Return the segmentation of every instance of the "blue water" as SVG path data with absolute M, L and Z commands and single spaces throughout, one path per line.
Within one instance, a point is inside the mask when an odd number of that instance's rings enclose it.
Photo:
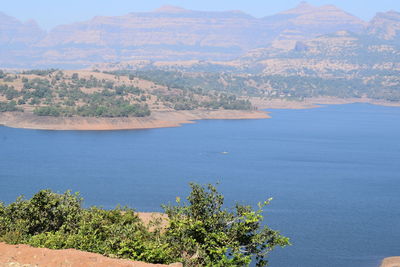
M 300 110 L 274 110 L 270 120 L 215 120 L 203 121 L 177 128 L 125 131 L 93 132 L 24 130 L 0 127 L 0 199 L 8 203 L 22 193 L 29 197 L 38 190 L 48 187 L 60 193 L 68 189 L 81 192 L 87 206 L 94 205 L 111 208 L 119 204 L 128 205 L 142 211 L 161 211 L 160 204 L 174 201 L 176 196 L 185 197 L 189 190 L 188 182 L 212 183 L 220 182 L 219 188 L 224 194 L 228 203 L 238 201 L 253 204 L 271 197 L 275 198 L 266 213 L 266 220 L 269 225 L 291 238 L 293 246 L 273 251 L 270 261 L 272 267 L 291 267 L 295 266 L 314 267 L 376 267 L 383 257 L 400 254 L 400 109 L 362 104 L 326 106 L 318 109 Z

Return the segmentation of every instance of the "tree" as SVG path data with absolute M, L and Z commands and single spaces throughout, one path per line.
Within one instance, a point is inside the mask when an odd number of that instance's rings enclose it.
M 60 108 L 53 106 L 42 106 L 44 107 L 39 107 L 35 108 L 33 112 L 35 115 L 42 116 L 50 116 L 57 117 L 61 115 L 61 111 Z
M 179 197 L 176 206 L 169 205 L 164 207 L 169 219 L 169 226 L 166 233 L 166 237 L 171 248 L 174 257 L 183 262 L 185 266 L 247 266 L 251 263 L 252 259 L 256 259 L 256 266 L 267 266 L 267 254 L 277 246 L 283 247 L 290 244 L 289 239 L 283 236 L 278 232 L 262 224 L 263 218 L 262 213 L 265 206 L 269 204 L 270 199 L 258 205 L 258 210 L 253 210 L 252 207 L 236 204 L 232 211 L 223 208 L 224 198 L 211 184 L 204 187 L 191 183 L 192 191 L 187 199 L 188 203 L 182 203 Z
M 68 191 L 63 194 L 58 194 L 54 193 L 49 190 L 42 190 L 36 194 L 30 200 L 26 200 L 20 197 L 13 203 L 5 207 L 0 201 L 0 240 L 10 243 L 24 243 L 28 241 L 31 236 L 43 233 L 56 231 L 61 229 L 67 233 L 76 229 L 81 216 L 81 207 L 82 199 L 77 193 L 73 195 Z
M 78 73 L 73 73 L 71 79 L 76 81 L 77 79 L 78 81 L 79 77 Z
M 105 255 L 157 263 L 169 264 L 175 262 L 182 262 L 186 267 L 199 266 L 218 266 L 223 267 L 248 266 L 254 258 L 257 266 L 267 266 L 266 255 L 277 246 L 285 246 L 289 244 L 288 238 L 262 224 L 262 209 L 270 200 L 260 204 L 258 210 L 253 210 L 250 206 L 236 205 L 232 211 L 223 208 L 224 198 L 211 184 L 205 187 L 191 183 L 192 191 L 187 199 L 188 203 L 183 203 L 177 198 L 178 205 L 174 206 L 169 205 L 164 207 L 168 217 L 164 219 L 157 218 L 148 224 L 144 224 L 133 209 L 120 207 L 110 210 L 93 207 L 86 209 L 82 207 L 82 199 L 77 193 L 73 194 L 69 191 L 63 194 L 58 194 L 48 190 L 42 190 L 28 200 L 21 197 L 7 206 L 0 202 L 0 241 L 15 244 L 29 244 L 36 247 L 45 247 L 55 249 L 73 248 Z

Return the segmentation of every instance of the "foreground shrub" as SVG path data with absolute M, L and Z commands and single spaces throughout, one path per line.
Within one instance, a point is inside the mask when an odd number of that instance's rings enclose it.
M 258 266 L 267 266 L 266 256 L 275 246 L 285 246 L 289 244 L 288 238 L 282 236 L 276 231 L 272 230 L 266 226 L 262 226 L 262 208 L 270 202 L 268 201 L 259 204 L 259 209 L 255 211 L 249 206 L 245 206 L 237 204 L 231 212 L 223 208 L 224 198 L 211 184 L 206 187 L 202 187 L 196 184 L 191 184 L 192 191 L 187 199 L 188 203 L 182 204 L 179 198 L 177 200 L 178 206 L 163 206 L 169 218 L 169 227 L 166 233 L 167 242 L 170 244 L 175 257 L 177 258 L 187 266 L 248 266 L 254 257 Z
M 68 191 L 63 194 L 57 194 L 47 190 L 42 190 L 28 200 L 19 197 L 15 202 L 8 205 L 0 204 L 0 240 L 12 244 L 23 243 L 38 247 L 44 247 L 54 249 L 72 248 L 117 257 L 156 263 L 163 263 L 182 262 L 187 266 L 248 266 L 254 258 L 257 266 L 267 266 L 266 256 L 274 247 L 288 245 L 289 241 L 278 232 L 270 229 L 266 226 L 262 226 L 262 209 L 269 201 L 259 204 L 258 210 L 253 210 L 250 206 L 236 205 L 232 211 L 223 208 L 224 199 L 212 184 L 204 187 L 195 184 L 191 184 L 192 191 L 186 201 L 182 202 L 177 197 L 177 205 L 163 206 L 168 217 L 167 227 L 162 227 L 161 220 L 154 220 L 148 225 L 144 225 L 133 209 L 118 207 L 112 210 L 106 210 L 95 207 L 87 209 L 82 208 L 82 198 L 77 194 L 72 194 Z
M 0 236 L 5 236 L 13 234 L 12 240 L 4 240 L 11 243 L 26 242 L 32 236 L 46 232 L 62 231 L 66 233 L 74 231 L 78 227 L 82 213 L 81 205 L 82 201 L 78 194 L 72 194 L 68 191 L 63 194 L 58 194 L 54 193 L 49 190 L 42 190 L 33 196 L 30 200 L 26 200 L 20 197 L 13 203 L 7 206 L 0 204 Z

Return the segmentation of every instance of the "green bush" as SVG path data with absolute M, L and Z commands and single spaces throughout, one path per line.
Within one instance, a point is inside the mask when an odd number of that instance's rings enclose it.
M 262 208 L 269 204 L 269 200 L 259 205 L 259 210 L 254 210 L 249 206 L 245 206 L 237 204 L 232 212 L 224 208 L 223 209 L 224 197 L 218 192 L 214 186 L 210 185 L 203 187 L 196 184 L 191 184 L 192 191 L 187 199 L 189 203 L 181 204 L 179 197 L 177 200 L 178 206 L 163 206 L 169 218 L 169 227 L 166 233 L 167 243 L 171 245 L 173 255 L 187 266 L 248 266 L 254 257 L 258 266 L 267 266 L 266 255 L 276 246 L 284 246 L 289 245 L 289 240 L 278 232 L 262 225 L 263 218 L 262 213 Z
M 0 235 L 3 235 L 8 232 L 20 233 L 22 239 L 30 237 L 41 233 L 50 232 L 61 230 L 67 233 L 73 231 L 77 227 L 80 220 L 81 208 L 81 199 L 78 194 L 73 195 L 68 191 L 63 194 L 58 194 L 54 193 L 49 190 L 42 190 L 33 196 L 30 200 L 26 200 L 20 197 L 13 203 L 7 206 L 2 205 L 0 209 Z
M 62 110 L 60 108 L 53 106 L 42 106 L 44 107 L 39 107 L 35 108 L 33 112 L 35 115 L 42 116 L 49 116 L 58 117 L 62 114 Z
M 284 246 L 289 244 L 288 239 L 266 226 L 262 226 L 262 209 L 269 201 L 259 205 L 259 209 L 254 211 L 250 206 L 236 205 L 232 212 L 223 208 L 224 197 L 211 185 L 204 187 L 195 184 L 191 184 L 192 191 L 184 204 L 178 199 L 176 206 L 163 206 L 168 217 L 168 226 L 162 228 L 160 220 L 155 220 L 146 226 L 139 218 L 133 209 L 120 207 L 110 210 L 93 207 L 85 210 L 82 206 L 82 198 L 77 194 L 72 194 L 68 191 L 63 194 L 57 194 L 48 190 L 42 190 L 28 200 L 20 197 L 14 202 L 8 205 L 0 204 L 0 240 L 12 244 L 24 243 L 37 247 L 44 247 L 54 249 L 72 248 L 117 257 L 156 263 L 163 263 L 182 262 L 187 266 L 248 266 L 254 258 L 258 267 L 267 265 L 266 255 L 276 246 Z
M 20 108 L 16 107 L 16 103 L 13 99 L 13 101 L 7 102 L 0 102 L 0 112 L 5 112 L 20 111 L 24 111 Z

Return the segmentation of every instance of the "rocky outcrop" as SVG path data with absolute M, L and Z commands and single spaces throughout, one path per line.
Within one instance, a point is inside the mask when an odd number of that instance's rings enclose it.
M 378 13 L 372 20 L 368 26 L 367 31 L 368 34 L 385 40 L 389 40 L 400 39 L 400 13 L 395 11 L 390 11 L 385 13 Z
M 197 58 L 204 59 L 216 58 L 227 59 L 257 45 L 262 45 L 261 39 L 255 40 L 250 37 L 255 32 L 263 32 L 261 27 L 256 19 L 246 14 L 234 12 L 207 12 L 193 11 L 171 7 L 164 7 L 153 12 L 141 13 L 131 13 L 124 16 L 112 17 L 96 17 L 89 21 L 59 26 L 52 30 L 42 41 L 37 44 L 37 48 L 45 48 L 50 51 L 53 58 L 61 57 L 65 54 L 75 53 L 90 62 L 103 61 L 113 61 L 139 59 L 151 59 L 155 60 L 176 58 L 183 59 Z
M 361 32 L 366 25 L 366 22 L 332 5 L 316 6 L 312 6 L 306 2 L 302 2 L 296 7 L 280 13 L 274 16 L 267 17 L 263 19 L 267 26 L 277 30 L 277 37 L 274 39 L 283 40 L 303 40 L 315 37 L 319 35 L 335 32 L 341 30 L 345 30 L 355 32 Z
M 43 38 L 46 34 L 36 23 L 35 21 L 31 20 L 24 23 L 12 17 L 0 12 L 0 47 L 15 46 L 20 45 L 27 46 L 31 45 L 37 42 Z
M 338 31 L 338 32 L 299 42 L 285 41 L 276 42 L 272 46 L 252 50 L 240 58 L 236 65 L 241 66 L 260 66 L 264 69 L 263 73 L 267 75 L 284 75 L 315 76 L 327 78 L 332 77 L 353 78 L 358 75 L 367 76 L 381 75 L 386 72 L 387 78 L 395 71 L 400 71 L 400 51 L 399 47 L 392 43 L 388 43 L 384 40 L 372 39 L 367 35 L 357 34 L 347 31 Z
M 52 65 L 63 67 L 64 65 L 83 66 L 101 62 L 111 62 L 143 60 L 161 61 L 166 60 L 231 60 L 240 56 L 252 49 L 273 45 L 282 41 L 291 41 L 295 43 L 326 34 L 341 30 L 356 32 L 361 32 L 367 24 L 362 20 L 334 6 L 313 6 L 304 2 L 294 8 L 275 15 L 262 18 L 256 18 L 239 11 L 211 12 L 189 10 L 172 6 L 164 6 L 152 12 L 132 13 L 115 17 L 100 16 L 87 21 L 58 26 L 45 35 L 34 23 L 22 23 L 15 19 L 4 15 L 0 15 L 1 27 L 5 29 L 0 31 L 0 43 L 10 44 L 8 51 L 0 54 L 0 59 L 4 67 L 33 66 L 39 67 Z M 23 44 L 24 47 L 13 45 L 17 43 Z

